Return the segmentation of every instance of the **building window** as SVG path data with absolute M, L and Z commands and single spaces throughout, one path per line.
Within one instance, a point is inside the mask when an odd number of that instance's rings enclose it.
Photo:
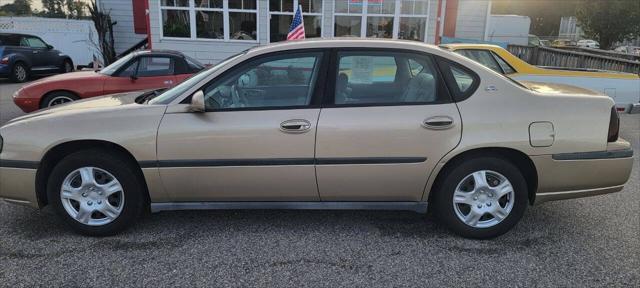
M 163 25 L 162 32 L 162 37 L 198 39 L 203 39 L 253 41 L 257 41 L 257 18 L 258 5 L 257 0 L 160 0 L 161 17 Z
M 190 38 L 190 27 L 189 4 L 189 0 L 162 0 L 160 1 L 162 16 L 163 35 L 167 37 L 171 37 Z
M 306 38 L 321 37 L 322 21 L 322 10 L 323 0 L 269 0 L 270 31 L 269 36 L 270 42 L 277 42 L 286 40 L 293 17 L 298 5 L 302 5 L 302 11 Z
M 334 8 L 334 37 L 359 37 L 404 39 L 424 42 L 426 38 L 427 23 L 430 7 L 429 0 L 336 0 Z
M 402 0 L 401 3 L 398 39 L 412 40 L 417 41 L 424 42 L 426 38 L 427 19 L 429 18 L 429 14 L 430 6 L 428 0 Z

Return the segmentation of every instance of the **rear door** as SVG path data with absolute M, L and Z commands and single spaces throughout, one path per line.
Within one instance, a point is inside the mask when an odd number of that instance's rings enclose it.
M 104 89 L 104 94 L 108 94 L 132 91 L 166 88 L 172 87 L 177 83 L 175 73 L 175 59 L 171 56 L 158 56 L 145 55 L 132 59 L 129 63 L 124 65 L 122 69 L 118 71 L 112 76 L 105 80 Z
M 452 101 L 431 55 L 414 52 L 401 52 L 394 50 L 349 50 L 337 50 L 333 72 L 329 77 L 335 78 L 335 86 L 328 89 L 334 92 L 322 109 L 318 124 L 316 148 L 316 169 L 319 192 L 322 201 L 420 201 L 428 176 L 440 159 L 457 145 L 460 139 L 462 125 L 456 105 Z

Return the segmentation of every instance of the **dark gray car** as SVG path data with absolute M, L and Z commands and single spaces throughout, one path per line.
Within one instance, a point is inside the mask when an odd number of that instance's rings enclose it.
M 36 36 L 23 34 L 14 34 L 0 33 L 0 77 L 6 77 L 15 82 L 24 82 L 28 80 L 30 76 L 37 75 L 43 75 L 69 72 L 73 71 L 73 62 L 69 56 L 55 49 L 40 38 Z

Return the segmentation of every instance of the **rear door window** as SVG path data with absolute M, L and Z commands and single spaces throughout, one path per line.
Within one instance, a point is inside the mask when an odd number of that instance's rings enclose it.
M 512 74 L 516 73 L 515 69 L 510 66 L 507 62 L 498 55 L 493 52 L 491 52 L 494 57 L 504 72 L 504 74 Z
M 495 60 L 490 51 L 485 50 L 467 49 L 462 50 L 457 50 L 456 53 L 471 59 L 501 74 L 504 73 L 501 68 L 497 61 Z
M 333 105 L 389 105 L 442 103 L 448 100 L 448 96 L 440 84 L 440 80 L 431 56 L 400 52 L 364 51 L 360 52 L 351 51 L 338 52 L 338 64 L 336 78 Z

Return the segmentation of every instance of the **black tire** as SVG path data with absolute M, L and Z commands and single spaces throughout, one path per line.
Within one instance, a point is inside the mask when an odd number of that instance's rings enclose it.
M 65 59 L 61 67 L 61 73 L 67 73 L 72 72 L 74 71 L 73 62 L 69 59 Z
M 515 226 L 522 217 L 528 205 L 528 189 L 524 178 L 518 167 L 506 159 L 495 157 L 488 157 L 484 156 L 460 161 L 442 172 L 444 176 L 438 184 L 432 199 L 433 201 L 433 209 L 436 216 L 442 223 L 455 233 L 463 237 L 478 239 L 487 239 L 499 236 L 507 232 Z M 494 171 L 505 177 L 510 183 L 513 189 L 513 205 L 508 215 L 498 223 L 490 227 L 474 227 L 466 224 L 458 215 L 454 206 L 454 192 L 460 183 L 473 173 L 482 170 Z M 483 217 L 496 218 L 491 214 L 485 214 Z M 485 202 L 483 208 L 490 208 L 491 204 L 487 205 Z M 468 206 L 468 209 L 474 209 L 475 204 Z M 463 207 L 468 204 L 457 204 Z M 479 200 L 483 201 L 484 197 Z M 506 198 L 501 199 L 503 202 Z
M 145 191 L 142 180 L 136 170 L 132 165 L 128 164 L 124 157 L 116 153 L 98 149 L 93 149 L 76 152 L 65 157 L 55 166 L 50 175 L 47 184 L 47 194 L 49 202 L 57 214 L 75 231 L 82 234 L 92 236 L 107 236 L 116 234 L 131 226 L 141 215 L 147 204 L 144 195 Z M 65 209 L 62 203 L 61 194 L 61 188 L 66 177 L 81 167 L 94 167 L 106 171 L 115 177 L 122 187 L 122 195 L 124 195 L 124 202 L 120 214 L 111 222 L 98 226 L 93 226 L 82 223 L 72 217 Z M 93 219 L 94 215 L 92 211 L 90 218 Z
M 41 109 L 57 105 L 63 104 L 74 101 L 79 100 L 80 98 L 74 94 L 70 92 L 64 91 L 56 91 L 48 94 L 43 98 L 40 104 Z
M 22 62 L 15 62 L 13 66 L 11 72 L 10 78 L 12 82 L 18 83 L 22 83 L 26 82 L 29 78 L 30 77 L 29 68 Z

